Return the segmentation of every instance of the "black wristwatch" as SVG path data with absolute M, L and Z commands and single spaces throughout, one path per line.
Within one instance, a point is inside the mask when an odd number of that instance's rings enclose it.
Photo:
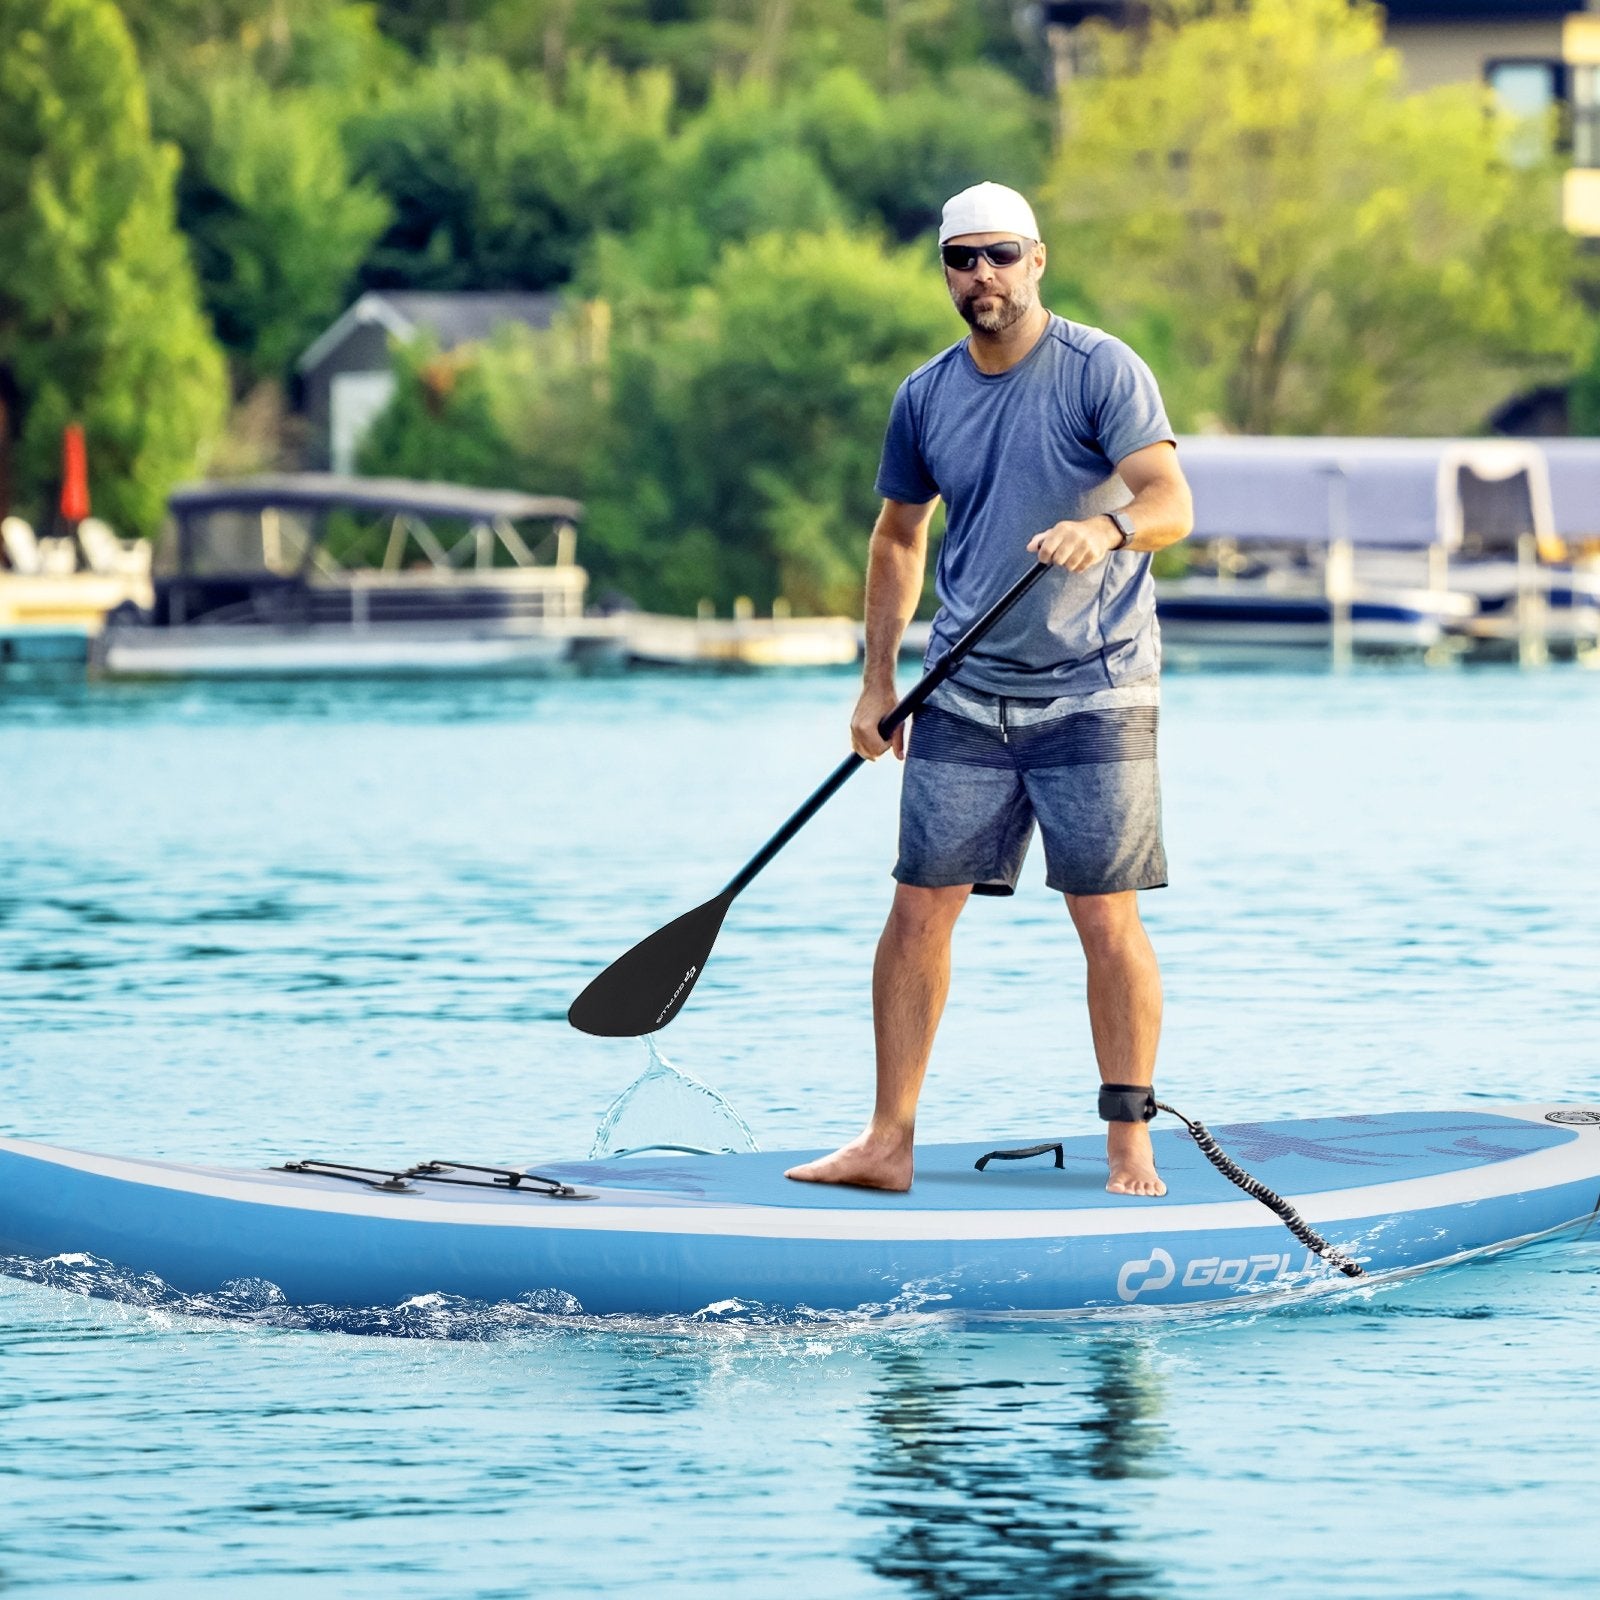
M 1120 537 L 1118 543 L 1112 546 L 1113 551 L 1129 547 L 1135 536 L 1135 529 L 1130 519 L 1119 510 L 1105 513 L 1118 531 Z

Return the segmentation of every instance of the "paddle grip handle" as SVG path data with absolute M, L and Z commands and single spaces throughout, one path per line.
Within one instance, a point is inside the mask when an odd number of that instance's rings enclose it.
M 975 622 L 878 724 L 879 735 L 886 739 L 919 708 L 924 704 L 938 686 L 950 676 L 976 645 L 1051 567 L 1050 563 L 1038 562 Z
M 959 639 L 879 723 L 879 734 L 886 739 L 924 703 L 935 689 L 944 682 L 978 642 L 1052 566 L 1040 561 L 1006 591 Z M 863 757 L 853 753 L 844 760 L 723 889 L 722 896 L 731 902 L 837 791 L 863 763 Z

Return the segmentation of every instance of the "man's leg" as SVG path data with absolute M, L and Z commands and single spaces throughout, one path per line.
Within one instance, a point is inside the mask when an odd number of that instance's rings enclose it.
M 899 1191 L 910 1189 L 913 1172 L 913 1138 L 917 1103 L 949 987 L 951 934 L 972 886 L 929 888 L 898 884 L 891 912 L 878 945 L 873 975 L 874 1021 L 877 1081 L 875 1109 L 867 1129 L 855 1140 L 825 1158 L 789 1170 L 786 1176 L 802 1181 L 848 1184 Z
M 1094 1045 L 1102 1083 L 1152 1085 L 1162 1010 L 1161 980 L 1155 954 L 1140 920 L 1135 891 L 1098 895 L 1065 895 L 1066 902 L 1086 956 L 1088 1005 Z M 1142 1123 L 1109 1123 L 1108 1132 L 1109 1192 L 1159 1197 L 1167 1191 L 1156 1171 L 1148 1126 Z

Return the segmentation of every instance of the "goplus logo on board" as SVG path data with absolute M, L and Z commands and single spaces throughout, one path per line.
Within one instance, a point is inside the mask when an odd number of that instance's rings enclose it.
M 1300 1267 L 1293 1268 L 1291 1252 L 1260 1254 L 1234 1258 L 1212 1256 L 1191 1259 L 1184 1268 L 1179 1287 L 1251 1287 L 1316 1270 L 1320 1264 L 1314 1252 L 1307 1251 Z M 1127 1304 L 1170 1287 L 1178 1276 L 1177 1264 L 1168 1252 L 1156 1246 L 1147 1257 L 1134 1258 L 1123 1263 L 1117 1278 L 1117 1296 Z

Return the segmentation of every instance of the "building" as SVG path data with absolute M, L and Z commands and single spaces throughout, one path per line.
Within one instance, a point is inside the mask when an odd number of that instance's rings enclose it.
M 318 442 L 316 463 L 339 473 L 352 473 L 359 444 L 376 416 L 387 406 L 396 386 L 390 358 L 390 340 L 406 343 L 426 333 L 445 351 L 486 340 L 507 323 L 548 329 L 561 303 L 555 293 L 437 293 L 375 290 L 360 296 L 300 357 L 296 367 L 302 383 L 303 407 Z
M 1572 233 L 1600 239 L 1600 0 L 1386 0 L 1387 40 L 1401 53 L 1410 85 L 1420 90 L 1449 83 L 1480 82 L 1494 90 L 1509 108 L 1525 116 L 1557 110 L 1561 150 L 1569 164 L 1564 180 L 1563 218 Z M 1039 8 L 1058 83 L 1068 80 L 1080 61 L 1073 39 L 1078 27 L 1089 19 L 1136 25 L 1149 10 L 1135 0 L 1055 0 Z
M 1568 163 L 1563 190 L 1563 218 L 1569 230 L 1584 237 L 1600 237 L 1600 4 L 1571 0 L 1389 0 L 1387 36 L 1403 57 L 1410 83 L 1420 89 L 1451 82 L 1482 81 L 1514 112 L 1528 117 L 1557 111 L 1561 149 Z

